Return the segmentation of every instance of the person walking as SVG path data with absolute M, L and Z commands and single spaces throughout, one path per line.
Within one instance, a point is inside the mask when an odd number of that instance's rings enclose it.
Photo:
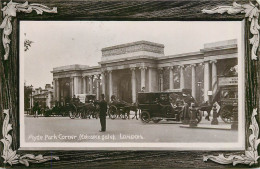
M 101 100 L 99 104 L 100 110 L 100 117 L 99 115 L 100 119 L 101 128 L 100 132 L 105 132 L 106 130 L 106 118 L 107 106 L 107 102 L 105 101 L 105 97 L 103 93 L 101 96 Z

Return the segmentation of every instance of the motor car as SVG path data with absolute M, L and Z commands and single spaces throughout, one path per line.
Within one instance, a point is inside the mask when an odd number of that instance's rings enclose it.
M 185 104 L 189 104 L 187 103 L 187 99 L 189 102 L 193 100 L 195 101 L 192 97 L 187 90 L 183 90 L 177 89 L 179 90 L 172 90 L 161 92 L 139 92 L 138 95 L 138 107 L 141 111 L 141 120 L 146 123 L 152 121 L 155 123 L 157 123 L 162 120 L 173 121 L 178 121 L 180 122 L 184 120 L 185 113 L 184 110 Z M 201 113 L 198 109 L 196 112 L 197 113 L 197 117 L 196 118 L 198 123 L 201 121 L 202 117 Z

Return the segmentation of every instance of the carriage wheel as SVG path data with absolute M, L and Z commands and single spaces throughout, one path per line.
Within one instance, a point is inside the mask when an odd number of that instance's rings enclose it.
M 202 118 L 202 112 L 199 110 L 197 110 L 196 113 L 196 118 L 197 124 L 201 122 Z
M 130 116 L 130 112 L 131 110 L 128 106 L 126 109 L 125 107 L 125 112 L 124 112 L 126 116 L 125 118 L 128 118 L 129 120 Z
M 87 118 L 90 119 L 91 118 L 92 112 L 92 111 L 88 109 L 87 111 L 86 109 L 86 113 L 85 116 L 87 120 Z
M 233 113 L 232 109 L 233 111 L 233 106 L 229 105 L 230 106 L 225 106 L 222 108 L 221 108 L 220 112 L 220 116 L 222 120 L 226 123 L 231 124 L 233 121 Z
M 117 114 L 117 108 L 116 107 L 112 105 L 112 106 L 109 107 L 109 111 L 110 117 L 111 119 L 115 119 Z
M 75 119 L 75 112 L 74 112 L 70 110 L 69 111 L 69 116 L 71 119 Z
M 82 118 L 82 114 L 80 110 L 79 112 L 76 112 L 75 115 L 76 118 Z
M 68 112 L 69 113 L 69 117 L 72 119 L 75 119 L 77 111 L 76 106 L 75 105 L 71 105 Z
M 87 109 L 86 111 L 83 107 L 83 110 L 80 112 L 81 116 L 82 119 L 86 119 L 87 117 L 86 118 L 87 114 Z
M 150 120 L 150 113 L 146 111 L 142 111 L 141 116 L 142 123 L 143 122 L 148 123 Z

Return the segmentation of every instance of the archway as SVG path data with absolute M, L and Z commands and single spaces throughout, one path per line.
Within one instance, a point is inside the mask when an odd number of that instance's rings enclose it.
M 122 75 L 119 79 L 118 84 L 118 97 L 119 99 L 127 102 L 130 103 L 132 102 L 132 91 L 131 82 L 131 78 L 130 74 L 126 74 Z

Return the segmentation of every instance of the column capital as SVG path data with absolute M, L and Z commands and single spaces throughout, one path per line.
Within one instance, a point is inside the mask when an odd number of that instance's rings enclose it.
M 95 75 L 97 79 L 100 79 L 101 74 L 97 74 Z
M 167 69 L 169 70 L 173 70 L 174 68 L 174 66 L 168 66 Z
M 195 63 L 190 65 L 192 67 L 196 67 L 198 65 Z
M 158 70 L 160 74 L 163 74 L 164 68 L 163 67 L 159 67 Z
M 164 69 L 164 67 L 158 67 L 158 70 L 163 71 Z
M 185 68 L 185 65 L 178 65 L 178 68 Z
M 210 60 L 209 63 L 217 63 L 217 60 Z
M 107 71 L 109 74 L 112 73 L 112 70 L 107 70 Z
M 130 67 L 131 72 L 132 71 L 135 71 L 136 69 L 136 67 Z
M 200 66 L 204 66 L 204 64 L 205 63 L 201 62 L 197 64 Z
M 95 76 L 93 75 L 87 75 L 88 78 L 91 79 Z
M 146 70 L 147 68 L 147 66 L 142 66 L 138 68 L 141 70 Z
M 107 75 L 107 71 L 102 71 L 101 74 L 102 75 L 106 76 Z

